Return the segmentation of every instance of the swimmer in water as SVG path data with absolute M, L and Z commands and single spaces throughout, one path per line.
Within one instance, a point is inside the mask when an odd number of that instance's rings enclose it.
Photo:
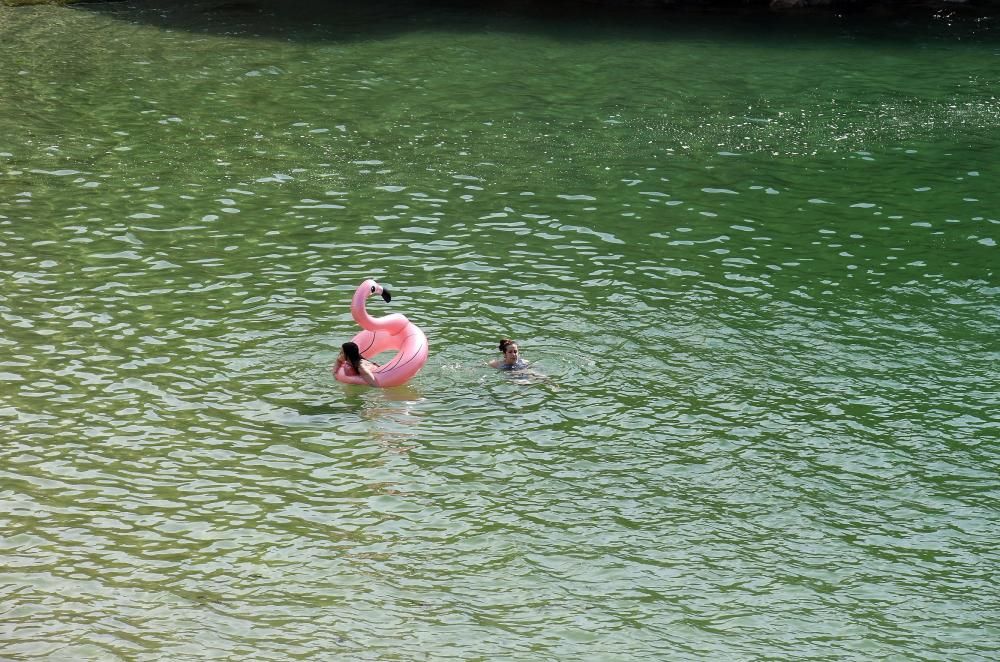
M 499 341 L 499 350 L 503 353 L 503 357 L 489 362 L 490 367 L 508 371 L 524 370 L 528 368 L 528 364 L 520 357 L 518 344 L 510 339 L 504 338 Z
M 345 362 L 349 364 L 350 368 L 366 382 L 370 386 L 377 387 L 378 385 L 372 372 L 372 368 L 378 365 L 361 357 L 360 351 L 357 344 L 353 342 L 346 342 L 342 344 L 342 349 L 338 356 L 333 369 L 335 375 Z

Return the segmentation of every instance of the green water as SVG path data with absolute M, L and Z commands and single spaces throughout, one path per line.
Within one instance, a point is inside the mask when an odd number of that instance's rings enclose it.
M 988 660 L 998 655 L 998 281 L 997 277 L 1000 47 L 970 26 L 945 24 L 757 23 L 587 16 L 578 20 L 400 5 L 279 4 L 127 3 L 0 10 L 0 658 L 64 660 L 706 660 L 822 659 Z M 393 289 L 392 303 L 370 302 L 374 315 L 403 312 L 424 329 L 432 347 L 427 367 L 406 387 L 382 391 L 338 384 L 328 374 L 339 344 L 355 333 L 349 297 L 366 276 Z M 524 382 L 485 368 L 501 335 L 512 336 L 543 378 Z

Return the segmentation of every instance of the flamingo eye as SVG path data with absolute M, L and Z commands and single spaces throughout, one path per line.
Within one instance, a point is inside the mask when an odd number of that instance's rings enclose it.
M 375 285 L 371 286 L 371 293 L 375 293 L 376 289 Z

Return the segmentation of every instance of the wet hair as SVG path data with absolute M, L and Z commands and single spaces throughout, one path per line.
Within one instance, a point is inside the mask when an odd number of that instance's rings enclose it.
M 356 373 L 360 374 L 360 366 L 361 356 L 359 348 L 357 344 L 349 341 L 342 344 L 342 349 L 346 358 L 350 362 Z
M 499 342 L 499 351 L 505 353 L 508 346 L 513 344 L 514 345 L 518 344 L 515 341 L 508 338 L 502 338 Z

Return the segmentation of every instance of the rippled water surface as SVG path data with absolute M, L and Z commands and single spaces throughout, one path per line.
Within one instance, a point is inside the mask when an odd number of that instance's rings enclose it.
M 995 659 L 998 649 L 998 295 L 1000 52 L 993 40 L 944 26 L 892 25 L 893 39 L 847 25 L 761 24 L 580 19 L 378 5 L 215 3 L 129 2 L 71 7 L 0 8 L 0 657 L 17 659 L 184 660 L 188 659 L 517 660 Z M 383 391 L 338 384 L 328 373 L 339 344 L 356 333 L 349 297 L 366 276 L 393 289 L 393 302 L 370 301 L 374 315 L 402 312 L 426 330 L 430 361 L 408 386 Z M 540 376 L 515 379 L 487 368 L 500 335 L 515 337 Z

